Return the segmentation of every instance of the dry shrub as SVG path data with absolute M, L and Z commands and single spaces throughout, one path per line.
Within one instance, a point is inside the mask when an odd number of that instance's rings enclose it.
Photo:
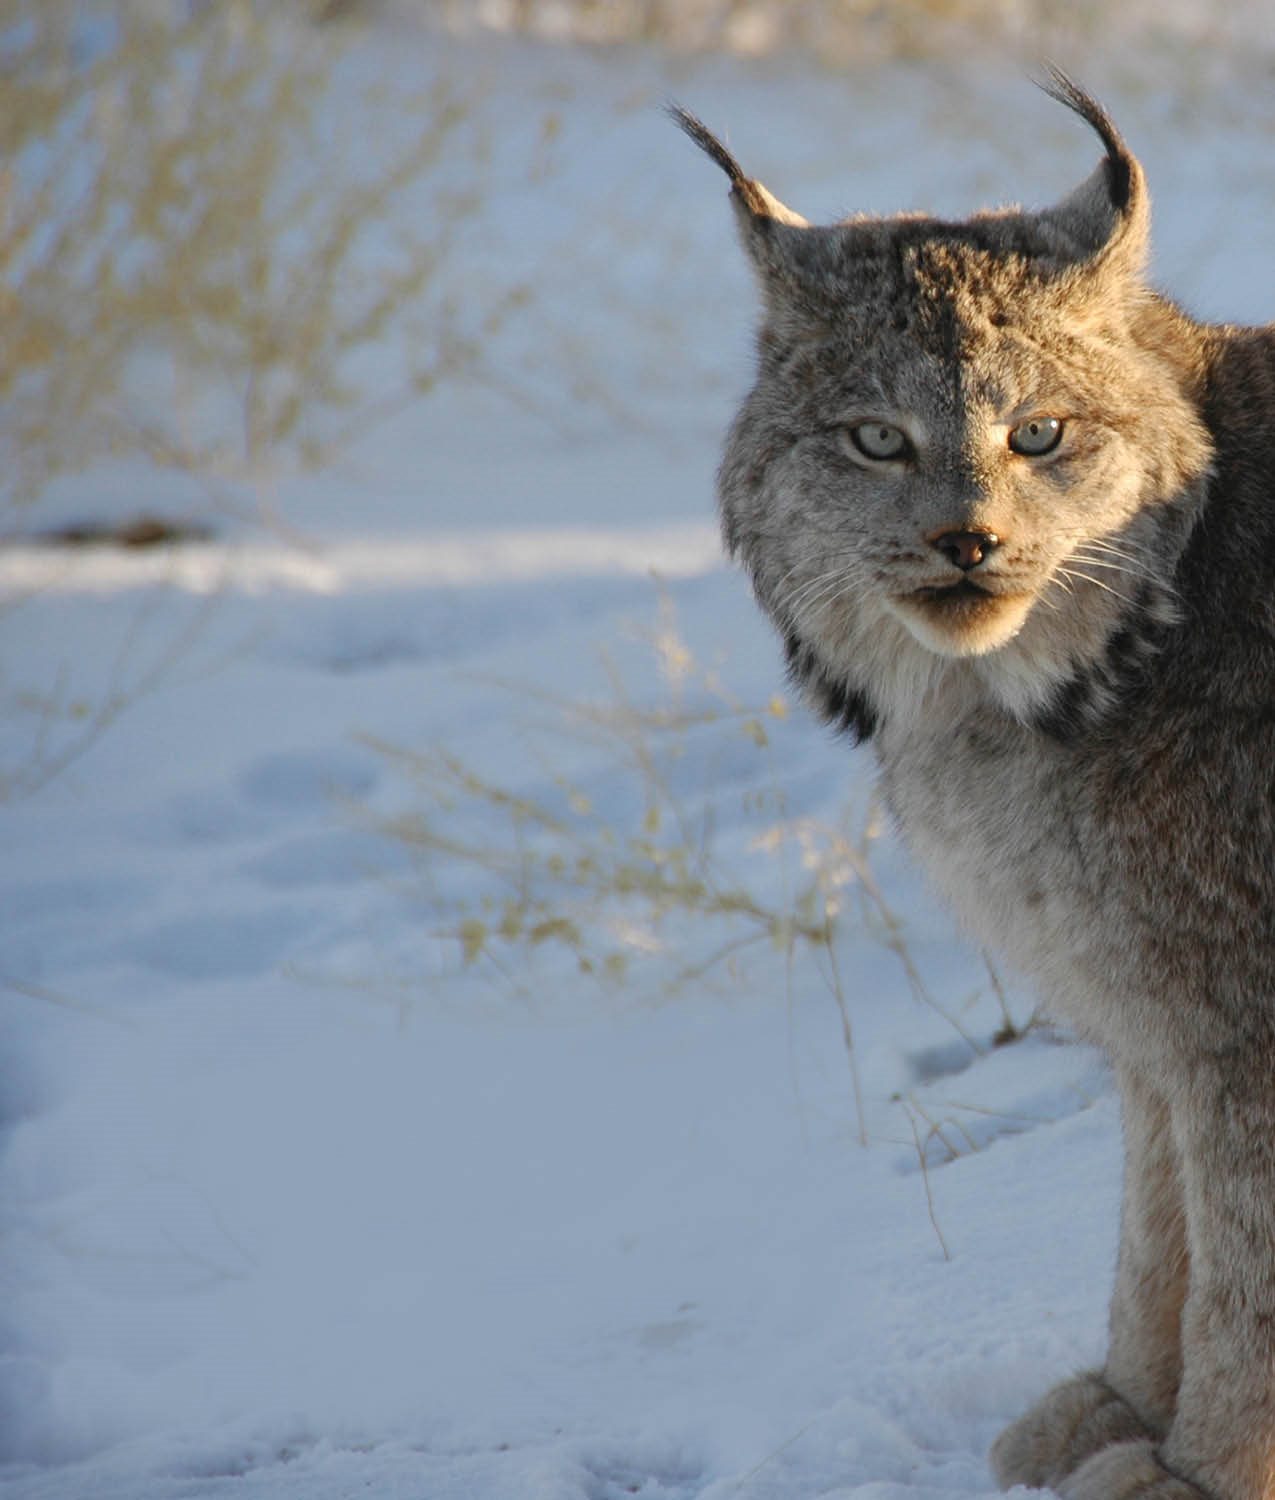
M 929 987 L 912 952 L 907 927 L 879 881 L 872 856 L 885 824 L 873 798 L 850 805 L 838 820 L 793 815 L 780 774 L 786 736 L 803 733 L 778 695 L 762 706 L 743 703 L 726 686 L 719 672 L 699 662 L 681 635 L 671 599 L 663 596 L 655 629 L 645 632 L 666 688 L 661 702 L 635 703 L 621 671 L 606 657 L 611 693 L 601 702 L 534 694 L 534 703 L 552 709 L 552 732 L 574 752 L 591 746 L 597 792 L 557 770 L 550 752 L 534 790 L 486 777 L 445 747 L 420 750 L 364 739 L 411 781 L 414 791 L 407 810 L 370 820 L 378 831 L 415 854 L 426 924 L 452 957 L 452 974 L 484 969 L 497 984 L 532 999 L 566 969 L 610 992 L 622 986 L 667 997 L 722 981 L 734 988 L 748 959 L 777 959 L 788 985 L 797 969 L 816 972 L 837 1007 L 861 1141 L 868 1136 L 851 1015 L 856 985 L 843 974 L 837 949 L 850 930 L 866 936 L 892 954 L 915 1001 L 938 1012 L 977 1055 L 989 1049 Z M 1017 1035 L 998 978 L 989 969 L 990 991 L 1001 1009 L 1002 1041 Z M 755 769 L 720 786 L 711 771 L 715 762 L 748 765 Z
M 473 337 L 439 283 L 450 245 L 478 204 L 475 192 L 458 187 L 453 158 L 471 151 L 464 103 L 441 79 L 416 92 L 360 78 L 336 31 L 312 23 L 304 9 L 249 0 L 85 6 L 70 0 L 31 0 L 0 15 L 0 442 L 4 493 L 11 502 L 31 502 L 53 478 L 111 456 L 143 454 L 232 498 L 246 487 L 259 498 L 282 473 L 317 466 L 375 417 L 418 396 L 474 355 Z M 358 360 L 394 335 L 400 356 L 392 389 L 365 390 Z

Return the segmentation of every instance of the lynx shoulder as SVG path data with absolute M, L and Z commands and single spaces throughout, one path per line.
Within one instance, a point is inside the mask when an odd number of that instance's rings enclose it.
M 992 1461 L 1001 1483 L 1053 1486 L 1070 1500 L 1275 1497 L 1275 603 L 1275 331 L 1199 324 L 1145 283 L 1150 207 L 1143 171 L 1101 106 L 1059 73 L 1047 88 L 1097 133 L 1103 155 L 1093 175 L 1052 208 L 987 212 L 953 223 L 914 214 L 813 227 L 752 178 L 697 118 L 675 108 L 677 122 L 729 177 L 732 207 L 762 295 L 756 380 L 729 432 L 718 482 L 723 535 L 784 643 L 790 670 L 817 711 L 875 749 L 885 795 L 906 840 L 968 927 L 1031 978 L 1047 1007 L 1109 1051 L 1121 1089 L 1126 1161 L 1121 1237 L 1105 1366 L 1062 1383 L 998 1439 Z

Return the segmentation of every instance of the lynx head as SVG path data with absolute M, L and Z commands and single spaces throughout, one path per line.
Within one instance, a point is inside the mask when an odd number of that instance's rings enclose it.
M 913 214 L 812 227 L 743 173 L 735 159 L 692 115 L 674 108 L 676 121 L 727 173 L 742 240 L 760 283 L 763 307 L 757 381 L 731 429 L 718 482 L 727 545 L 750 569 L 758 597 L 786 639 L 791 666 L 823 711 L 862 735 L 880 719 L 913 714 L 950 690 L 991 699 L 1019 718 L 1058 726 L 1107 713 L 1130 666 L 1172 619 L 1172 574 L 1195 511 L 1210 453 L 1193 396 L 1199 347 L 1195 326 L 1144 286 L 1149 209 L 1142 170 L 1099 105 L 1057 73 L 1047 90 L 1091 124 L 1106 150 L 1096 172 L 1064 201 L 1042 211 L 998 210 L 951 223 Z

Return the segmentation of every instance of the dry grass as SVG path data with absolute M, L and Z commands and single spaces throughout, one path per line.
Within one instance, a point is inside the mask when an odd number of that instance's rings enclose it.
M 142 459 L 156 478 L 162 504 L 283 525 L 275 497 L 282 480 L 330 464 L 346 445 L 448 379 L 475 370 L 486 339 L 528 296 L 517 284 L 460 298 L 455 247 L 482 209 L 482 147 L 467 102 L 441 77 L 421 87 L 388 84 L 334 28 L 318 26 L 304 5 L 276 6 L 265 0 L 96 4 L 73 0 L 0 0 L 0 539 L 33 531 L 32 511 L 54 481 L 115 460 Z M 189 633 L 156 644 L 144 638 L 145 606 L 109 679 L 94 690 L 80 679 L 27 684 L 0 644 L 0 705 L 9 729 L 0 757 L 0 802 L 33 790 L 83 754 L 133 702 L 161 686 Z M 142 490 L 138 511 L 156 503 Z
M 780 696 L 761 706 L 742 703 L 693 654 L 680 634 L 671 601 L 664 596 L 655 628 L 646 634 L 665 683 L 664 699 L 653 706 L 634 702 L 621 671 L 609 665 L 610 696 L 600 702 L 534 696 L 539 709 L 548 707 L 572 754 L 551 757 L 534 792 L 486 778 L 445 747 L 422 751 L 365 739 L 411 781 L 414 790 L 408 811 L 374 821 L 378 832 L 415 853 L 420 873 L 416 885 L 431 935 L 453 954 L 453 974 L 484 968 L 495 983 L 531 1001 L 566 968 L 610 994 L 622 989 L 671 998 L 689 988 L 735 987 L 750 959 L 781 973 L 790 991 L 796 972 L 815 973 L 837 1008 L 861 1142 L 868 1137 L 852 1017 L 854 990 L 842 970 L 837 949 L 849 930 L 865 935 L 894 956 L 913 999 L 941 1015 L 977 1055 L 989 1048 L 930 990 L 912 951 L 906 925 L 889 900 L 873 868 L 873 849 L 885 829 L 874 801 L 851 806 L 837 822 L 790 814 L 781 776 L 784 734 L 800 732 Z M 590 746 L 595 794 L 552 767 L 577 760 L 581 745 Z M 994 973 L 990 989 L 1002 1006 L 1001 1040 L 1018 1034 Z M 710 771 L 715 761 L 737 767 L 725 790 Z M 740 758 L 756 757 L 754 774 L 739 776 Z
M 857 68 L 899 58 L 947 58 L 1015 54 L 1029 67 L 1062 50 L 1107 51 L 1120 40 L 1157 56 L 1187 62 L 1201 44 L 1252 47 L 1253 10 L 1217 0 L 1200 0 L 1190 8 L 1167 8 L 1155 0 L 1126 0 L 1118 7 L 1085 0 L 1061 6 L 1050 0 L 808 0 L 417 0 L 421 16 L 463 32 L 492 26 L 555 40 L 606 46 L 638 42 L 684 51 L 728 52 L 752 57 L 797 51 L 836 68 Z M 377 0 L 343 0 L 344 14 L 375 13 Z
M 442 81 L 418 93 L 386 93 L 380 82 L 331 89 L 345 58 L 334 31 L 308 24 L 303 9 L 236 0 L 187 7 L 145 4 L 87 7 L 65 0 L 11 6 L 0 30 L 0 311 L 0 435 L 4 497 L 29 505 L 55 477 L 111 456 L 140 455 L 195 479 L 225 501 L 265 500 L 281 473 L 324 465 L 347 438 L 466 365 L 476 350 L 443 286 L 450 247 L 478 198 L 434 179 L 440 164 L 468 151 L 465 103 Z M 392 389 L 366 393 L 358 378 L 358 357 L 410 321 L 414 354 Z M 512 288 L 504 306 L 484 310 L 489 322 L 522 295 Z M 398 207 L 413 193 L 410 225 Z

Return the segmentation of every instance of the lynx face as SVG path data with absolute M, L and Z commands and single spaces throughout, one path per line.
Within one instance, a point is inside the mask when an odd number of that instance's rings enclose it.
M 1021 718 L 1046 715 L 1067 697 L 1101 707 L 1112 695 L 1111 643 L 1127 656 L 1172 617 L 1171 568 L 1163 512 L 1166 504 L 1190 511 L 1210 454 L 1167 328 L 1178 314 L 1143 287 L 1147 208 L 1140 170 L 1099 115 L 1110 156 L 1085 185 L 1056 208 L 1037 213 L 1004 211 L 953 224 L 914 216 L 811 227 L 741 173 L 733 158 L 687 116 L 680 123 L 730 174 L 744 242 L 759 276 L 764 302 L 758 379 L 733 426 L 720 475 L 719 495 L 726 542 L 752 573 L 757 595 L 784 635 L 794 669 L 826 709 L 862 731 L 878 718 L 926 711 L 944 681 L 983 691 Z

